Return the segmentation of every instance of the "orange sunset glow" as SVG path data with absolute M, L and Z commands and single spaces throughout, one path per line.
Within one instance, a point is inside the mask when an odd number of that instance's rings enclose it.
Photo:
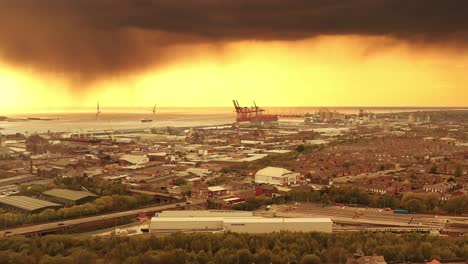
M 183 50 L 186 56 L 166 64 L 128 76 L 115 76 L 79 87 L 79 83 L 68 81 L 66 77 L 38 72 L 33 69 L 26 71 L 3 64 L 0 68 L 1 106 L 11 111 L 33 106 L 41 108 L 80 107 L 93 106 L 98 99 L 108 106 L 120 106 L 131 107 L 149 105 L 156 101 L 164 102 L 165 106 L 229 106 L 231 97 L 247 100 L 258 98 L 272 106 L 462 106 L 468 102 L 468 93 L 463 89 L 467 81 L 468 55 L 460 55 L 455 51 L 432 48 L 417 49 L 406 43 L 393 41 L 386 38 L 354 37 L 337 37 L 316 38 L 299 41 L 246 41 L 212 45 L 187 46 Z

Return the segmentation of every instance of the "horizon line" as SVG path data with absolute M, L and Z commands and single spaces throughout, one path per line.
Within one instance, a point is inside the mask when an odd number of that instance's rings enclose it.
M 317 108 L 344 109 L 367 109 L 412 110 L 422 109 L 423 110 L 468 110 L 468 106 L 263 106 L 260 108 L 282 108 L 286 109 Z M 23 111 L 10 111 L 0 108 L 0 116 L 4 116 L 10 114 L 14 115 L 29 114 L 52 114 L 95 113 L 94 107 L 70 107 L 24 108 Z M 129 114 L 133 111 L 125 112 L 115 110 L 130 110 L 137 111 L 138 114 L 143 114 L 145 109 L 153 108 L 151 107 L 108 106 L 110 107 L 101 107 L 102 110 L 108 109 L 112 111 L 107 111 L 105 112 L 114 114 L 121 113 L 125 113 Z M 221 108 L 228 109 L 232 108 L 234 113 L 234 108 L 231 106 L 161 106 L 160 109 L 217 109 Z

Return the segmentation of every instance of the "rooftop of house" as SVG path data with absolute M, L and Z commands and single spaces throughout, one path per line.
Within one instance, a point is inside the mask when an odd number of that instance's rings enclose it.
M 148 161 L 147 157 L 144 155 L 133 155 L 125 154 L 127 155 L 122 155 L 120 158 L 120 160 L 126 161 L 133 164 L 137 164 L 144 163 Z
M 208 190 L 212 192 L 215 192 L 223 191 L 227 190 L 223 187 L 219 186 L 210 186 L 209 188 L 208 186 Z

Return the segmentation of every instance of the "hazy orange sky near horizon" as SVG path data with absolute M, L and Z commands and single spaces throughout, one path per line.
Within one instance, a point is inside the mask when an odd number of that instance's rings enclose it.
M 174 60 L 139 73 L 122 75 L 77 87 L 80 83 L 70 81 L 65 74 L 43 72 L 34 68 L 17 68 L 0 61 L 0 112 L 20 112 L 29 110 L 68 107 L 94 107 L 98 99 L 103 106 L 116 107 L 139 107 L 150 106 L 156 103 L 160 106 L 230 106 L 232 98 L 249 105 L 253 99 L 263 106 L 468 106 L 468 92 L 465 86 L 468 81 L 468 55 L 450 48 L 418 46 L 384 37 L 344 36 L 327 36 L 295 41 L 239 41 L 214 44 L 180 45 L 172 50 L 177 56 Z

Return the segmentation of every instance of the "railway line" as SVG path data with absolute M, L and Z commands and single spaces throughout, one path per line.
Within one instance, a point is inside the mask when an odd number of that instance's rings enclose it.
M 330 217 L 337 225 L 337 230 L 363 230 L 367 228 L 383 228 L 387 227 L 392 228 L 427 228 L 437 230 L 443 230 L 451 232 L 457 232 L 468 233 L 468 217 L 442 216 L 419 214 L 411 214 L 401 215 L 388 211 L 372 208 L 347 207 L 339 206 L 334 206 L 322 207 L 310 204 L 292 205 L 287 205 L 279 205 L 272 207 L 271 212 L 257 212 L 261 214 L 273 216 L 292 217 L 317 216 Z

